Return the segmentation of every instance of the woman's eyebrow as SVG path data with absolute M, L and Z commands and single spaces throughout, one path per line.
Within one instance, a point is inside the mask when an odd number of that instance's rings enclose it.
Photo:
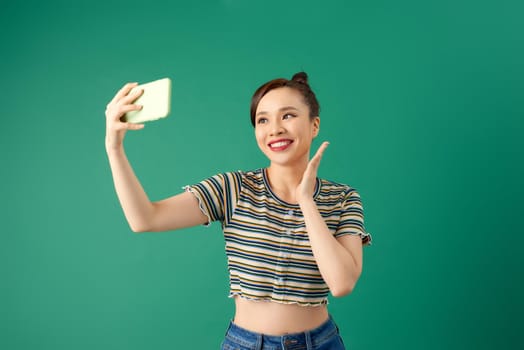
M 287 106 L 280 108 L 278 111 L 280 112 L 288 110 L 294 110 L 298 111 L 298 109 L 292 106 Z M 256 116 L 258 116 L 263 114 L 267 114 L 269 113 L 265 111 L 261 111 L 256 114 Z

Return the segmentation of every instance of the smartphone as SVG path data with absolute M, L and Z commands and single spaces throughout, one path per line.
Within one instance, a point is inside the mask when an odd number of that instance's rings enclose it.
M 158 80 L 139 85 L 133 88 L 129 93 L 130 94 L 139 89 L 143 90 L 143 94 L 132 103 L 144 106 L 140 110 L 127 112 L 123 117 L 123 121 L 131 123 L 142 123 L 156 120 L 167 117 L 170 112 L 171 88 L 171 80 L 168 78 L 164 78 Z

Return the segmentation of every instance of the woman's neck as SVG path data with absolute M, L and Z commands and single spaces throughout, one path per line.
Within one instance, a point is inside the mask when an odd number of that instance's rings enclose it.
M 289 203 L 296 203 L 296 197 L 295 195 L 297 186 L 301 183 L 302 177 L 307 166 L 307 163 L 302 166 L 283 166 L 272 164 L 267 168 L 267 177 L 272 191 L 280 198 Z

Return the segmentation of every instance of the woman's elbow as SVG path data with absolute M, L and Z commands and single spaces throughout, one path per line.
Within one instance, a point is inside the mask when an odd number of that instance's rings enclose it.
M 345 280 L 335 284 L 330 287 L 331 294 L 335 297 L 342 297 L 348 295 L 353 291 L 358 279 L 359 278 L 355 279 L 347 279 Z
M 131 231 L 134 233 L 138 234 L 142 233 L 147 232 L 147 230 L 139 228 L 131 227 Z
M 139 234 L 140 233 L 151 232 L 151 228 L 149 226 L 136 224 L 137 223 L 133 224 L 129 223 L 129 226 L 132 232 L 135 233 Z
M 153 232 L 157 231 L 156 228 L 156 220 L 154 213 L 148 217 L 132 217 L 127 219 L 128 224 L 132 232 L 137 233 Z
M 333 296 L 338 298 L 341 297 L 348 295 L 353 291 L 353 286 L 348 284 L 344 285 L 340 285 L 330 289 Z

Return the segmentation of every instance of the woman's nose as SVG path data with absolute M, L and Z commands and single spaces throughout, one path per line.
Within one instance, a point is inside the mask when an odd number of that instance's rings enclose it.
M 280 123 L 278 122 L 276 122 L 272 124 L 271 129 L 271 136 L 278 135 L 284 133 L 284 129 Z

